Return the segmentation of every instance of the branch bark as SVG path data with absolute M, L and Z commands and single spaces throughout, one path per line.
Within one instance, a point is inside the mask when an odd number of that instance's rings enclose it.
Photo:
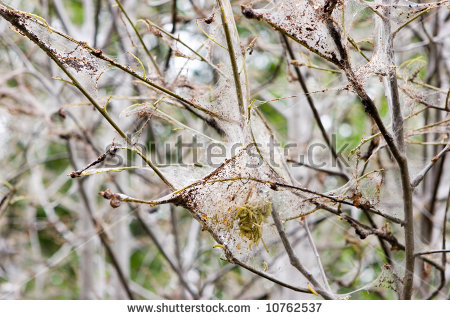
M 392 89 L 392 107 L 394 139 L 388 131 L 383 122 L 374 103 L 358 80 L 353 71 L 347 51 L 343 43 L 340 30 L 335 25 L 330 12 L 325 11 L 325 17 L 329 33 L 338 49 L 340 57 L 339 64 L 340 68 L 344 71 L 350 84 L 360 99 L 366 112 L 372 117 L 379 129 L 395 159 L 400 170 L 401 180 L 403 195 L 403 203 L 405 219 L 405 254 L 406 252 L 405 267 L 404 286 L 401 298 L 407 300 L 411 299 L 412 294 L 414 271 L 414 233 L 413 216 L 412 193 L 408 164 L 405 154 L 404 140 L 403 135 L 403 120 L 398 99 L 398 88 L 396 85 L 396 77 L 392 75 L 389 77 Z

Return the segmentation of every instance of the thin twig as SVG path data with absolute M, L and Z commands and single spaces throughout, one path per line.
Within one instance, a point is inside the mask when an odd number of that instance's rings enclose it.
M 321 261 L 319 253 L 315 244 L 314 241 L 313 237 L 310 231 L 307 218 L 303 221 L 303 226 L 306 233 L 307 238 L 309 242 L 317 262 L 322 280 L 325 287 L 328 292 L 332 292 L 332 290 L 330 286 L 329 285 L 327 277 Z
M 227 78 L 227 75 L 219 68 L 195 50 L 185 42 L 171 33 L 168 32 L 163 28 L 155 24 L 148 19 L 147 20 L 146 18 L 145 23 L 152 27 L 157 29 L 159 31 L 167 36 L 174 41 L 178 42 L 195 55 L 202 61 L 206 63 L 212 68 L 219 73 L 224 77 Z
M 294 291 L 299 292 L 306 293 L 310 293 L 311 295 L 311 291 L 307 288 L 296 287 L 272 277 L 248 265 L 233 257 L 231 257 L 230 260 L 231 263 L 238 265 L 257 275 L 270 281 L 276 284 Z
M 115 0 L 121 11 L 125 16 L 127 20 L 132 27 L 139 40 L 143 47 L 147 55 L 150 59 L 153 65 L 159 76 L 161 76 L 162 75 L 160 70 L 154 57 L 146 45 L 136 26 L 131 20 L 129 16 L 123 6 L 119 0 Z
M 230 28 L 225 11 L 224 5 L 224 1 L 228 0 L 217 0 L 220 8 L 223 27 L 224 32 L 226 37 L 228 51 L 230 58 L 230 62 L 231 62 L 235 86 L 240 113 L 243 115 L 245 114 L 245 105 L 240 76 L 240 72 L 239 72 L 237 59 L 233 43 L 231 32 L 236 30 L 230 30 Z M 227 8 L 231 5 L 227 2 Z
M 185 288 L 194 299 L 200 299 L 199 295 L 190 287 L 184 277 L 182 272 L 176 265 L 169 256 L 159 240 L 154 233 L 148 226 L 142 218 L 139 212 L 129 203 L 128 203 L 130 210 L 133 214 L 145 232 L 153 242 L 161 254 L 168 263 L 170 267 L 176 274 L 179 280 L 181 285 Z M 115 186 L 118 188 L 119 192 L 123 192 L 119 184 L 115 182 Z
M 337 162 L 339 167 L 342 172 L 342 164 L 340 159 L 333 145 L 332 145 L 325 128 L 324 127 L 318 111 L 304 79 L 300 69 L 297 65 L 294 65 L 294 69 L 296 73 L 298 81 L 305 95 L 316 122 L 319 128 L 323 138 L 325 142 L 329 148 L 333 157 Z M 288 52 L 291 60 L 296 60 L 295 54 L 290 44 L 286 35 L 282 34 L 281 36 Z
M 444 154 L 450 150 L 450 146 L 448 143 L 445 148 L 442 149 L 439 153 L 439 154 L 432 158 L 432 160 L 413 178 L 411 182 L 411 186 L 414 188 L 416 187 L 422 182 L 426 175 L 430 170 L 444 155 Z
M 272 208 L 272 217 L 278 233 L 282 241 L 284 247 L 289 258 L 291 265 L 297 269 L 314 287 L 315 291 L 318 293 L 324 298 L 328 300 L 334 300 L 335 298 L 333 294 L 327 290 L 322 287 L 322 286 L 306 268 L 302 264 L 293 250 L 292 246 L 287 237 L 281 222 L 280 216 L 274 208 Z
M 177 5 L 177 0 L 172 0 L 172 6 L 171 10 L 172 16 L 172 28 L 171 32 L 173 35 L 176 31 L 177 19 L 178 14 Z M 166 58 L 165 65 L 165 70 L 167 70 L 169 66 L 170 60 L 172 56 L 172 49 L 173 48 L 169 47 L 169 51 Z
M 445 285 L 446 281 L 446 273 L 445 273 L 447 261 L 446 237 L 447 225 L 447 220 L 449 208 L 450 200 L 450 188 L 447 196 L 447 200 L 445 206 L 445 212 L 443 221 L 442 232 L 442 257 L 441 255 L 442 270 L 440 270 L 440 284 L 436 290 L 430 294 L 430 295 L 427 299 L 427 300 L 432 299 L 439 294 L 439 293 Z
M 134 299 L 134 295 L 129 287 L 128 282 L 116 256 L 111 247 L 108 240 L 103 227 L 100 222 L 96 219 L 94 215 L 87 195 L 83 184 L 84 180 L 79 178 L 78 183 L 78 191 L 79 191 L 87 212 L 92 223 L 100 239 L 102 244 L 111 260 L 111 262 L 118 275 L 120 283 L 121 283 L 129 299 L 132 300 Z M 67 141 L 67 147 L 69 158 L 73 168 L 77 167 L 70 143 L 70 138 Z
M 310 165 L 304 162 L 297 160 L 289 158 L 285 160 L 290 163 L 293 163 L 299 166 L 303 166 L 310 169 L 321 172 L 329 174 L 329 175 L 338 176 L 342 178 L 347 181 L 351 180 L 348 174 L 342 171 L 334 171 L 330 169 L 322 168 Z
M 390 250 L 387 246 L 384 239 L 378 235 L 377 235 L 380 245 L 384 253 L 386 261 L 386 263 L 392 266 L 393 264 L 392 255 Z M 366 211 L 368 210 L 363 210 L 364 213 L 370 224 L 372 228 L 378 229 L 378 227 L 371 215 Z
M 415 256 L 427 255 L 429 254 L 448 253 L 450 252 L 450 250 L 446 249 L 441 249 L 443 250 L 433 250 L 421 252 L 415 254 Z

